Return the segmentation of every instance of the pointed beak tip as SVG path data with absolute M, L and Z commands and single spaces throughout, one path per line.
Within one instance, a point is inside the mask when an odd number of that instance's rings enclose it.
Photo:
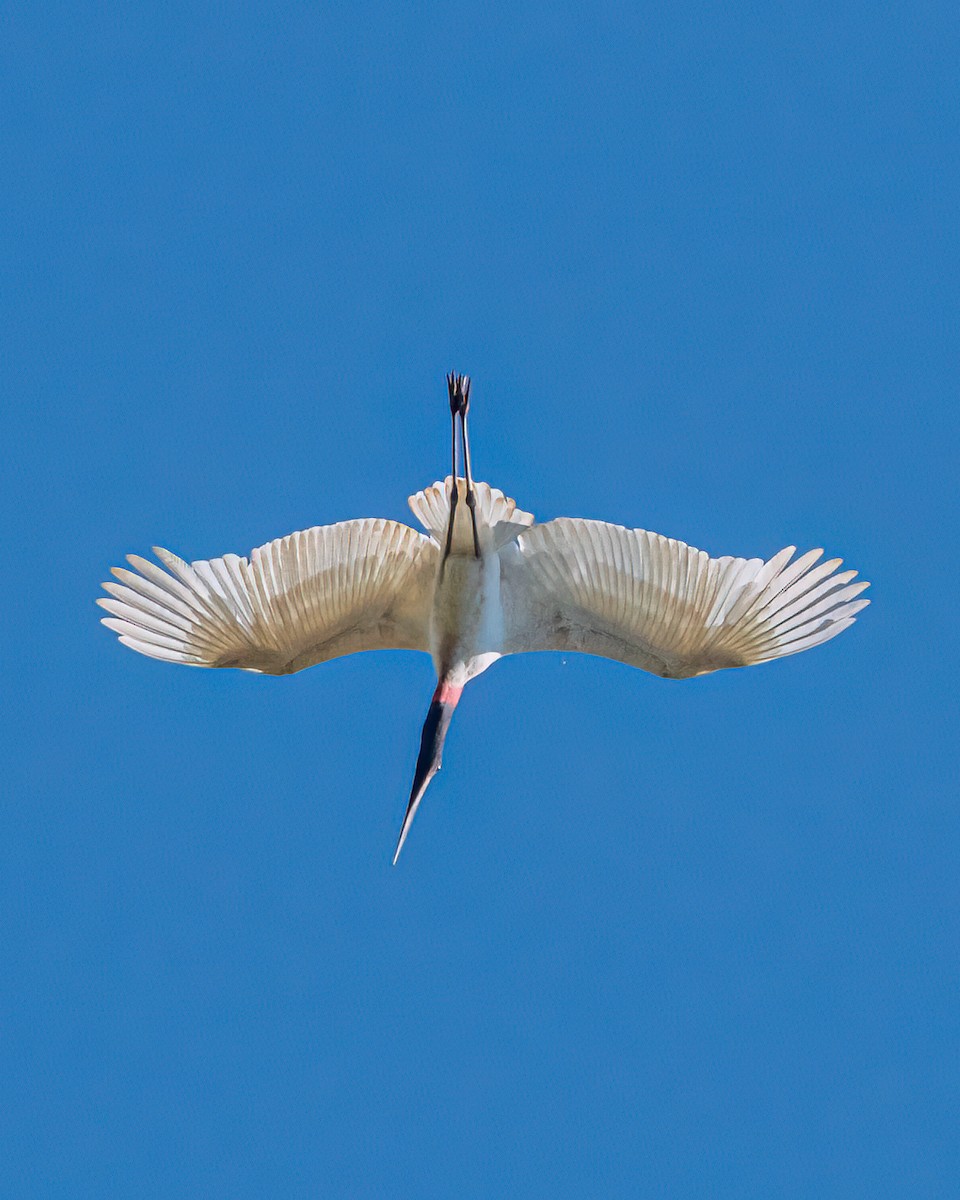
M 407 808 L 401 829 L 393 861 L 395 866 L 410 830 L 416 812 L 431 780 L 440 769 L 443 745 L 452 716 L 460 697 L 463 687 L 454 687 L 441 682 L 438 686 L 430 705 L 421 736 L 421 743 L 415 775 Z

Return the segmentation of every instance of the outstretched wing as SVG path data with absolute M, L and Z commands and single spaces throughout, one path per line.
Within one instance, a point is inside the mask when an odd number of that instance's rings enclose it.
M 189 564 L 162 548 L 153 548 L 166 570 L 136 555 L 127 559 L 136 570 L 113 568 L 119 582 L 103 584 L 111 597 L 97 602 L 112 615 L 102 620 L 129 647 L 152 657 L 196 666 L 237 667 L 272 674 L 286 674 L 351 652 L 391 648 L 428 650 L 428 619 L 438 549 L 432 541 L 412 528 L 387 520 L 365 519 L 312 528 L 269 543 L 251 552 L 250 560 L 233 555 Z
M 841 559 L 819 562 L 823 552 L 816 549 L 794 560 L 795 547 L 788 547 L 770 559 L 714 558 L 681 542 L 648 532 L 589 520 L 562 518 L 529 529 L 501 553 L 505 624 L 505 653 L 533 650 L 578 651 L 619 660 L 667 678 L 685 678 L 728 667 L 748 665 L 795 653 L 826 641 L 847 628 L 868 601 L 855 599 L 869 584 L 853 581 L 857 571 L 837 572 Z

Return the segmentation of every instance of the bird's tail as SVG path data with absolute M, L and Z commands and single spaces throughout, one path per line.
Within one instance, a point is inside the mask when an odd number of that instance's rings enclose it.
M 534 523 L 534 516 L 518 508 L 515 500 L 504 495 L 502 491 L 485 483 L 474 481 L 473 486 L 476 498 L 476 517 L 482 550 L 494 551 L 505 545 Z M 450 498 L 454 480 L 448 475 L 444 481 L 438 481 L 408 499 L 409 506 L 423 527 L 441 546 L 445 544 L 447 525 L 450 515 Z M 467 484 L 461 476 L 456 479 L 459 501 L 455 510 L 455 524 L 452 548 L 455 553 L 472 553 L 472 533 L 469 514 L 465 501 Z

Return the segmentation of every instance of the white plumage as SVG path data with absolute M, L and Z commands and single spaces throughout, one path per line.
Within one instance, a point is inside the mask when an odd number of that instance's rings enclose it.
M 796 557 L 792 546 L 767 559 L 719 558 L 658 534 L 585 519 L 561 518 L 540 525 L 498 489 L 470 480 L 466 420 L 470 381 L 451 375 L 449 384 L 456 464 L 456 420 L 460 418 L 467 478 L 448 476 L 408 500 L 427 534 L 388 520 L 366 519 L 312 528 L 269 543 L 244 558 L 231 554 L 189 564 L 168 551 L 154 548 L 162 567 L 134 555 L 127 560 L 135 570 L 116 568 L 99 603 L 110 615 L 102 620 L 126 646 L 150 657 L 196 666 L 233 667 L 281 676 L 351 652 L 393 648 L 431 652 L 439 681 L 424 730 L 416 776 L 397 854 L 428 782 L 440 765 L 443 737 L 463 686 L 504 654 L 543 650 L 576 651 L 615 659 L 667 678 L 684 678 L 790 655 L 827 641 L 849 626 L 869 601 L 858 597 L 869 585 L 818 549 Z
M 507 630 L 504 653 L 535 649 L 578 651 L 620 660 L 666 678 L 685 678 L 727 667 L 744 666 L 791 654 L 836 637 L 869 601 L 855 599 L 869 584 L 852 582 L 857 571 L 837 572 L 841 559 L 818 563 L 824 551 L 816 549 L 794 560 L 795 547 L 787 547 L 770 559 L 712 558 L 704 552 L 657 534 L 589 520 L 561 518 L 525 531 L 504 559 L 504 589 Z
M 870 601 L 856 598 L 869 586 L 815 549 L 796 559 L 790 546 L 767 560 L 711 556 L 679 541 L 653 533 L 585 519 L 561 518 L 539 525 L 498 490 L 477 481 L 477 513 L 483 548 L 499 557 L 499 592 L 504 632 L 498 655 L 537 650 L 577 651 L 619 660 L 666 678 L 683 678 L 786 656 L 828 640 L 844 630 Z M 131 648 L 155 658 L 197 666 L 232 667 L 283 675 L 356 651 L 396 648 L 430 651 L 430 629 L 451 476 L 408 500 L 431 536 L 395 522 L 372 519 L 349 521 L 295 533 L 254 550 L 248 559 L 234 555 L 190 564 L 158 546 L 154 551 L 166 570 L 136 555 L 127 559 L 136 570 L 113 569 L 119 583 L 103 584 L 111 596 L 97 602 L 112 615 L 102 620 Z M 469 557 L 469 518 L 465 504 L 457 509 L 454 556 Z
M 249 559 L 231 555 L 190 564 L 158 546 L 153 551 L 167 570 L 135 555 L 127 558 L 136 571 L 114 568 L 113 573 L 120 582 L 103 584 L 112 597 L 97 602 L 112 614 L 102 622 L 120 635 L 121 642 L 151 657 L 197 666 L 234 667 L 271 674 L 287 674 L 351 652 L 385 648 L 429 649 L 425 621 L 438 555 L 436 543 L 411 528 L 391 521 L 367 519 L 323 526 L 296 533 L 254 549 Z

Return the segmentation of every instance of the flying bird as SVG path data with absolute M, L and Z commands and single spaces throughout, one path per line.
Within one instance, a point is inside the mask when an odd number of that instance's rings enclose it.
M 447 378 L 451 425 L 451 474 L 409 498 L 409 505 L 426 533 L 387 519 L 359 519 L 299 531 L 253 550 L 249 558 L 232 555 L 189 563 L 164 549 L 153 547 L 161 567 L 137 555 L 127 556 L 133 570 L 116 567 L 98 603 L 111 614 L 102 621 L 129 647 L 152 658 L 203 667 L 229 667 L 282 676 L 352 652 L 394 648 L 429 652 L 439 678 L 423 727 L 414 778 L 393 861 L 397 861 L 426 788 L 440 767 L 444 741 L 464 686 L 505 655 L 526 651 L 582 652 L 622 661 L 664 678 L 681 679 L 783 657 L 827 641 L 848 627 L 869 601 L 857 598 L 869 585 L 817 548 L 796 558 L 790 545 L 769 559 L 711 556 L 686 544 L 648 531 L 579 518 L 560 518 L 540 524 L 500 490 L 472 478 L 468 430 L 470 377 L 451 373 Z

